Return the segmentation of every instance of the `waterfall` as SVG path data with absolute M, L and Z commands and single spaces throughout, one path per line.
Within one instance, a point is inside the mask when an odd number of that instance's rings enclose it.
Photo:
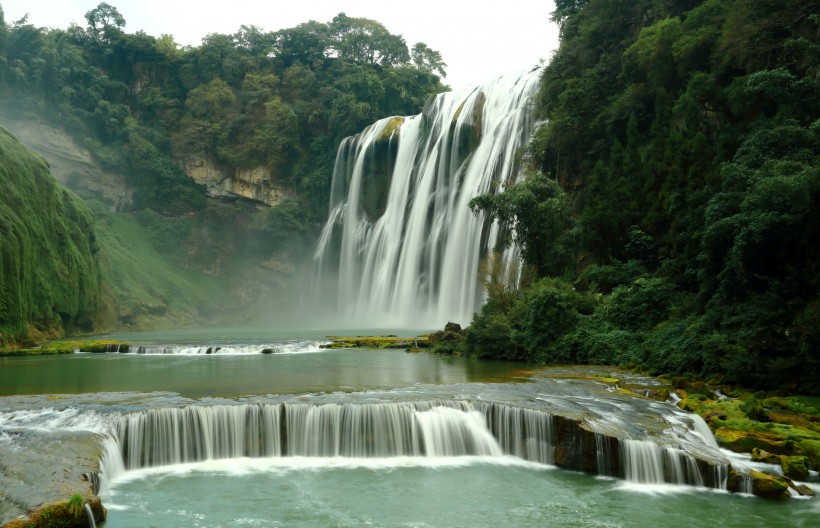
M 87 502 L 84 504 L 84 508 L 88 522 L 88 526 L 91 528 L 96 528 L 96 524 L 93 512 L 89 504 Z
M 357 135 L 344 140 L 338 150 L 333 177 L 329 214 L 314 257 L 315 275 L 302 303 L 315 317 L 318 307 L 327 307 L 332 323 L 354 327 L 437 327 L 450 320 L 467 324 L 483 298 L 479 277 L 479 260 L 496 246 L 499 233 L 498 225 L 490 225 L 482 214 L 473 214 L 468 205 L 472 198 L 483 193 L 498 192 L 521 177 L 521 151 L 530 137 L 532 126 L 531 99 L 538 87 L 539 71 L 513 76 L 503 76 L 490 82 L 435 97 L 418 116 L 383 118 Z M 503 261 L 517 263 L 517 249 L 507 249 Z
M 691 455 L 680 450 L 663 446 L 650 441 L 626 439 L 621 442 L 623 455 L 626 480 L 639 483 L 668 483 L 686 485 L 704 486 L 704 480 L 696 461 Z
M 667 483 L 726 488 L 727 465 L 723 462 L 696 458 L 687 451 L 648 440 L 624 439 L 582 430 L 577 423 L 540 410 L 497 403 L 454 400 L 376 403 L 293 403 L 221 405 L 155 409 L 125 414 L 118 419 L 112 439 L 104 443 L 102 495 L 106 493 L 105 481 L 127 470 L 217 459 L 249 457 L 342 457 L 361 458 L 478 456 L 497 457 L 508 455 L 543 464 L 556 464 L 556 445 L 561 444 L 580 455 L 575 463 L 564 457 L 559 466 L 613 476 L 640 483 Z

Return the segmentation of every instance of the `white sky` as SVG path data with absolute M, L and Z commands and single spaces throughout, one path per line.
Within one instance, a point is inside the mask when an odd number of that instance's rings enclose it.
M 202 37 L 210 33 L 234 34 L 242 25 L 254 25 L 268 31 L 289 28 L 310 20 L 329 22 L 336 14 L 343 12 L 352 17 L 370 18 L 381 22 L 391 33 L 403 35 L 409 47 L 420 41 L 442 53 L 448 75 L 444 81 L 455 89 L 464 84 L 484 81 L 504 73 L 532 68 L 542 59 L 548 60 L 558 41 L 558 28 L 549 21 L 549 14 L 554 8 L 553 0 L 473 0 L 468 2 L 451 0 L 413 0 L 401 2 L 390 0 L 232 0 L 217 2 L 205 0 L 108 0 L 126 19 L 125 32 L 132 33 L 142 30 L 154 37 L 169 33 L 181 45 L 199 45 Z M 84 14 L 98 5 L 101 0 L 0 0 L 8 25 L 29 14 L 28 22 L 38 27 L 66 28 L 73 22 L 85 28 Z

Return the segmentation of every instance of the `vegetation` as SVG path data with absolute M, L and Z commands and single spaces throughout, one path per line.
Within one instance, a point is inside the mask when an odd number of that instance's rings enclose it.
M 47 285 L 44 292 L 79 284 L 82 290 L 69 308 L 59 308 L 77 329 L 100 329 L 91 320 L 105 314 L 115 325 L 133 328 L 191 324 L 217 318 L 237 317 L 264 301 L 280 305 L 294 279 L 298 263 L 305 255 L 326 212 L 336 147 L 342 139 L 385 115 L 415 114 L 430 95 L 445 90 L 439 79 L 446 67 L 440 53 L 419 42 L 411 47 L 376 21 L 339 14 L 326 24 L 313 21 L 271 33 L 254 26 L 241 26 L 235 34 L 209 34 L 198 47 L 180 47 L 170 35 L 155 37 L 142 32 L 126 33 L 126 19 L 110 4 L 102 3 L 86 13 L 84 26 L 73 24 L 66 29 L 34 27 L 26 18 L 7 23 L 0 8 L 0 109 L 16 121 L 40 120 L 67 131 L 80 147 L 87 149 L 105 174 L 118 175 L 124 182 L 115 199 L 80 184 L 72 174 L 67 181 L 93 206 L 97 229 L 86 211 L 81 218 L 99 253 L 100 278 L 95 274 Z M 215 199 L 189 176 L 192 166 L 203 167 L 225 179 L 250 171 L 260 179 L 252 184 L 271 196 L 260 198 L 252 191 Z M 0 317 L 0 327 L 19 334 L 27 321 L 52 321 L 57 310 L 50 298 L 24 299 L 21 312 Z M 106 309 L 96 298 L 102 291 L 110 302 Z
M 631 365 L 657 373 L 684 374 L 754 387 L 795 389 L 815 393 L 820 372 L 820 279 L 818 239 L 820 224 L 820 46 L 820 18 L 806 2 L 749 0 L 633 1 L 558 0 L 553 18 L 561 27 L 561 46 L 544 73 L 538 105 L 546 124 L 537 131 L 529 149 L 530 177 L 499 196 L 481 196 L 472 203 L 510 227 L 534 278 L 511 290 L 500 272 L 488 275 L 488 300 L 452 351 L 476 357 L 494 357 L 547 362 L 609 363 Z
M 67 332 L 87 331 L 94 327 L 103 312 L 97 243 L 93 230 L 93 221 L 90 210 L 73 194 L 59 187 L 51 177 L 46 162 L 23 147 L 7 130 L 0 128 L 0 349 L 37 338 L 60 336 Z
M 396 348 L 410 349 L 412 350 L 429 347 L 429 338 L 425 336 L 419 336 L 414 338 L 404 337 L 398 337 L 394 335 L 387 335 L 385 336 L 346 336 L 342 337 L 338 336 L 332 336 L 328 338 L 331 342 L 320 347 L 329 349 L 352 348 L 369 348 L 373 349 Z
M 684 409 L 700 414 L 715 432 L 715 436 L 722 445 L 739 452 L 752 453 L 753 459 L 781 465 L 786 476 L 798 480 L 806 480 L 809 467 L 820 468 L 820 399 L 812 397 L 788 396 L 774 396 L 760 392 L 753 394 L 742 390 L 734 391 L 731 398 L 725 397 L 719 398 L 702 383 L 689 383 L 686 389 L 677 389 L 683 399 L 680 404 Z

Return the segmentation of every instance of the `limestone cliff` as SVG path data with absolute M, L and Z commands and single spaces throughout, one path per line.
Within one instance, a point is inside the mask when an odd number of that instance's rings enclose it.
M 251 169 L 235 169 L 231 171 L 223 170 L 203 155 L 191 155 L 182 160 L 181 165 L 185 173 L 199 184 L 205 185 L 210 196 L 221 198 L 233 198 L 240 197 L 264 203 L 271 206 L 275 206 L 287 198 L 284 188 L 275 184 L 269 170 L 263 167 L 258 167 Z

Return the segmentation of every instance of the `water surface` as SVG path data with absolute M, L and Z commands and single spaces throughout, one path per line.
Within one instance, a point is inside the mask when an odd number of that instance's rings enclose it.
M 442 527 L 495 528 L 505 526 L 520 528 L 569 527 L 737 527 L 813 527 L 819 517 L 818 501 L 801 500 L 779 503 L 702 489 L 656 485 L 642 487 L 505 458 L 464 457 L 460 459 L 281 459 L 217 461 L 135 473 L 115 485 L 106 528 L 119 528 L 143 526 L 208 527 L 256 526 L 261 527 Z

